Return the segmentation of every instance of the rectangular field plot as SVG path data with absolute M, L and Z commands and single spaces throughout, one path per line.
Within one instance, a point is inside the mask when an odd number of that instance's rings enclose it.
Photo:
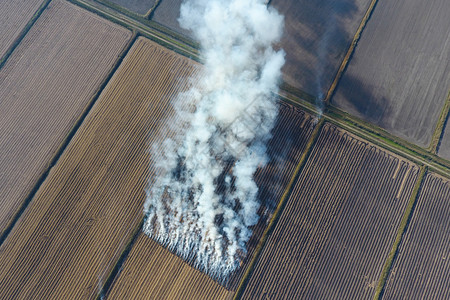
M 143 218 L 144 189 L 152 172 L 150 165 L 149 144 L 158 139 L 158 121 L 170 111 L 169 99 L 187 86 L 184 80 L 195 69 L 191 61 L 144 39 L 139 39 L 133 46 L 54 167 L 34 198 L 0 248 L 0 299 L 22 298 L 57 299 L 93 299 L 99 292 L 122 252 Z M 83 15 L 81 26 L 88 20 L 87 15 Z
M 359 139 L 329 124 L 325 124 L 313 150 L 299 178 L 273 231 L 269 236 L 243 294 L 244 299 L 280 298 L 291 299 L 297 298 L 308 299 L 368 299 L 372 297 L 384 263 L 395 239 L 397 229 L 418 175 L 418 167 Z
M 410 1 L 379 1 L 364 31 L 348 67 L 342 78 L 332 102 L 340 108 L 367 121 L 377 124 L 395 135 L 423 147 L 429 146 L 434 129 L 447 95 L 450 84 L 450 16 L 450 6 L 448 0 L 439 0 L 431 1 L 414 0 Z
M 294 87 L 322 99 L 329 88 L 351 43 L 361 21 L 370 4 L 371 0 L 319 0 L 315 1 L 301 0 L 272 0 L 270 4 L 285 16 L 285 32 L 280 45 L 286 51 L 286 63 L 283 69 L 284 81 Z
M 399 248 L 398 255 L 394 263 L 385 288 L 383 299 L 450 299 L 450 293 L 449 281 L 450 275 L 450 222 L 450 181 L 429 173 L 426 177 L 421 190 L 407 231 Z
M 231 277 L 225 285 L 228 290 L 235 291 L 253 255 L 256 246 L 291 178 L 315 126 L 316 121 L 306 113 L 290 105 L 281 103 L 280 112 L 276 125 L 272 131 L 273 137 L 268 143 L 269 164 L 258 170 L 254 177 L 259 189 L 259 198 L 262 202 L 262 206 L 259 211 L 260 218 L 258 224 L 253 227 L 253 234 L 248 244 L 248 253 L 242 265 Z M 224 288 L 216 288 L 217 283 L 201 272 L 203 279 L 202 285 L 196 285 L 200 290 L 179 286 L 173 287 L 173 280 L 180 280 L 175 276 L 188 277 L 197 273 L 185 267 L 187 263 L 180 259 L 173 259 L 173 254 L 165 249 L 164 258 L 158 258 L 158 263 L 146 258 L 162 251 L 152 243 L 139 241 L 132 249 L 130 258 L 126 260 L 124 267 L 112 288 L 110 296 L 117 299 L 124 298 L 142 297 L 150 294 L 150 298 L 157 297 L 162 289 L 169 290 L 174 299 L 182 298 L 201 299 L 209 298 L 214 299 L 221 295 L 225 297 L 229 294 L 224 292 Z M 169 273 L 175 275 L 165 278 L 159 279 L 162 273 Z M 140 280 L 146 280 L 146 284 L 133 284 Z M 167 266 L 163 266 L 168 259 L 174 262 Z M 179 269 L 183 269 L 185 273 L 179 274 Z M 158 282 L 158 287 L 154 286 L 153 282 Z M 189 286 L 195 283 L 185 282 Z M 198 294 L 204 292 L 209 294 Z
M 5 0 L 0 2 L 0 60 L 4 55 L 8 49 L 14 42 L 38 9 L 45 0 Z
M 0 71 L 0 237 L 11 222 L 21 206 L 51 162 L 72 128 L 88 106 L 115 63 L 131 37 L 130 32 L 81 9 L 67 2 L 56 0 L 49 5 L 13 53 Z
M 134 12 L 138 14 L 144 15 L 155 5 L 156 1 L 157 0 L 98 0 L 96 1 L 107 3 L 113 3 L 122 7 L 130 11 Z

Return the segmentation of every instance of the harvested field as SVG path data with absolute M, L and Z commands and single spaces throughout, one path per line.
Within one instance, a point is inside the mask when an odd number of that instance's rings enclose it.
M 56 0 L 51 3 L 34 25 L 0 71 L 0 130 L 1 134 L 0 145 L 0 236 L 4 232 L 42 175 L 46 170 L 72 128 L 88 106 L 120 55 L 131 36 L 130 32 L 66 2 Z
M 450 225 L 448 221 L 450 217 L 450 181 L 433 174 L 427 174 L 408 228 L 399 249 L 398 255 L 394 263 L 385 288 L 383 299 L 450 299 L 450 289 L 448 285 L 450 274 L 450 265 L 449 260 L 450 246 L 448 242 L 450 238 Z
M 280 45 L 286 52 L 286 63 L 283 69 L 284 81 L 288 84 L 309 94 L 322 99 L 327 92 L 353 39 L 359 25 L 372 0 L 322 0 L 318 1 L 272 0 L 270 4 L 285 16 L 285 32 Z
M 243 295 L 244 299 L 278 298 L 331 299 L 365 299 L 373 297 L 376 285 L 386 258 L 396 237 L 396 232 L 418 175 L 418 167 L 359 139 L 329 124 L 325 124 L 311 154 L 273 231 L 268 238 Z
M 203 273 L 194 268 L 147 236 L 141 232 L 134 245 L 117 280 L 105 299 L 219 299 L 232 299 L 233 292 L 229 291 L 211 279 Z
M 159 120 L 170 111 L 169 98 L 185 88 L 187 83 L 182 79 L 188 77 L 194 69 L 193 62 L 140 37 L 134 45 L 112 78 L 28 207 L 0 248 L 0 299 L 19 298 L 70 299 L 93 298 L 99 293 L 105 281 L 143 217 L 144 189 L 151 174 L 148 145 L 158 139 Z M 89 20 L 84 14 L 83 23 Z
M 155 5 L 156 1 L 157 0 L 97 0 L 100 2 L 108 3 L 108 2 L 116 4 L 138 14 L 144 15 Z
M 38 9 L 44 0 L 6 0 L 4 1 L 0 1 L 0 59 L 4 56 L 8 49 L 19 36 L 22 31 Z
M 440 144 L 438 152 L 439 156 L 440 156 L 448 160 L 450 160 L 450 122 L 448 121 L 447 120 L 447 124 L 444 130 L 443 134 L 442 139 L 440 142 Z
M 273 0 L 270 4 L 285 16 L 285 32 L 280 46 L 286 51 L 286 63 L 283 69 L 284 80 L 290 85 L 315 96 L 324 95 L 330 86 L 365 12 L 370 4 L 370 0 L 356 0 L 334 1 L 327 0 L 313 1 Z M 183 35 L 190 36 L 189 32 L 181 28 L 177 21 L 182 0 L 163 0 L 155 11 L 153 20 Z
M 259 222 L 253 229 L 253 235 L 248 244 L 248 254 L 241 267 L 235 273 L 226 285 L 229 290 L 235 291 L 248 265 L 261 236 L 290 180 L 315 126 L 315 120 L 304 112 L 288 104 L 281 104 L 279 118 L 273 131 L 273 137 L 269 143 L 268 148 L 270 163 L 265 167 L 257 171 L 255 179 L 259 188 L 259 197 L 263 204 L 259 212 L 260 218 Z M 208 298 L 227 297 L 226 289 L 216 287 L 217 284 L 202 272 L 203 282 L 199 289 L 190 287 L 193 283 L 186 281 L 186 287 L 177 286 L 176 290 L 172 285 L 175 280 L 184 280 L 197 272 L 184 266 L 188 265 L 181 259 L 172 259 L 173 255 L 166 249 L 164 257 L 160 254 L 160 247 L 155 248 L 152 242 L 141 242 L 139 237 L 131 252 L 130 256 L 125 263 L 124 267 L 112 288 L 111 294 L 112 298 L 126 298 L 145 295 L 162 295 L 162 291 L 168 291 L 176 300 L 179 296 L 183 298 L 200 299 Z M 146 258 L 158 254 L 158 262 L 170 260 L 174 262 L 169 266 L 158 266 L 154 261 Z M 160 279 L 160 274 L 171 274 L 183 277 L 179 279 L 171 276 L 167 279 Z M 146 277 L 147 284 L 134 284 L 139 277 Z M 149 282 L 159 282 L 157 288 Z M 181 274 L 180 268 L 186 273 Z M 198 294 L 203 292 L 208 294 Z
M 415 0 L 413 1 L 379 1 L 357 47 L 353 57 L 338 86 L 336 94 L 332 101 L 338 107 L 365 120 L 377 124 L 395 135 L 426 148 L 430 143 L 435 126 L 446 99 L 450 82 L 450 11 L 450 7 L 447 0 L 424 1 Z
M 191 38 L 190 32 L 180 27 L 177 19 L 179 18 L 180 14 L 180 7 L 183 0 L 162 0 L 155 10 L 152 19 L 153 20 L 178 33 L 186 36 Z

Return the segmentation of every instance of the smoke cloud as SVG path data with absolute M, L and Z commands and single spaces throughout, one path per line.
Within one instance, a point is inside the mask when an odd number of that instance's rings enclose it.
M 201 46 L 202 71 L 190 91 L 178 96 L 174 102 L 177 115 L 176 134 L 152 151 L 162 158 L 157 166 L 157 177 L 148 189 L 144 210 L 146 217 L 144 232 L 217 280 L 225 280 L 239 265 L 246 254 L 246 243 L 252 234 L 251 227 L 257 223 L 260 204 L 257 198 L 258 188 L 253 179 L 255 171 L 267 162 L 266 145 L 278 113 L 275 95 L 281 75 L 281 68 L 284 63 L 284 51 L 274 51 L 272 45 L 280 40 L 283 29 L 283 17 L 261 0 L 189 0 L 182 3 L 179 22 L 183 28 L 190 30 Z

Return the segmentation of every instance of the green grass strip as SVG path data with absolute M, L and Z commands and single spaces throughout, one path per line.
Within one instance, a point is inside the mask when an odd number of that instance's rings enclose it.
M 395 258 L 396 258 L 398 252 L 399 246 L 406 231 L 416 204 L 421 187 L 422 186 L 427 169 L 428 167 L 422 166 L 411 196 L 410 200 L 403 215 L 400 225 L 398 229 L 396 239 L 384 265 L 375 293 L 374 298 L 376 300 L 381 299 L 389 275 Z
M 301 171 L 305 165 L 322 128 L 324 123 L 324 117 L 318 123 L 315 128 L 298 163 L 290 180 L 279 202 L 275 211 L 258 244 L 251 260 L 241 280 L 234 296 L 234 299 L 239 299 L 241 298 L 249 279 L 252 274 L 257 261 L 261 253 L 267 239 L 270 234 L 274 228 L 283 210 L 295 183 L 298 176 Z
M 390 151 L 418 164 L 427 166 L 435 172 L 445 177 L 450 178 L 450 162 L 417 146 L 399 138 L 372 124 L 365 122 L 350 115 L 330 105 L 324 114 L 328 121 L 361 137 L 375 144 L 380 147 Z

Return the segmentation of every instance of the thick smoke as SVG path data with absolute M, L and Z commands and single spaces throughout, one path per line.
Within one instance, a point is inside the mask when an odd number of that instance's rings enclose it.
M 256 169 L 266 163 L 266 144 L 278 113 L 275 95 L 281 75 L 281 68 L 284 63 L 284 53 L 273 49 L 272 44 L 278 42 L 281 37 L 283 28 L 283 17 L 266 5 L 264 0 L 193 0 L 182 3 L 179 21 L 182 27 L 191 31 L 201 46 L 201 57 L 204 64 L 201 75 L 192 89 L 178 97 L 176 102 L 178 134 L 167 140 L 154 152 L 163 157 L 157 167 L 158 177 L 148 190 L 145 208 L 146 220 L 143 231 L 215 278 L 225 280 L 229 274 L 237 268 L 246 253 L 246 244 L 252 233 L 250 227 L 257 223 L 259 203 L 257 196 L 258 189 L 253 179 Z

